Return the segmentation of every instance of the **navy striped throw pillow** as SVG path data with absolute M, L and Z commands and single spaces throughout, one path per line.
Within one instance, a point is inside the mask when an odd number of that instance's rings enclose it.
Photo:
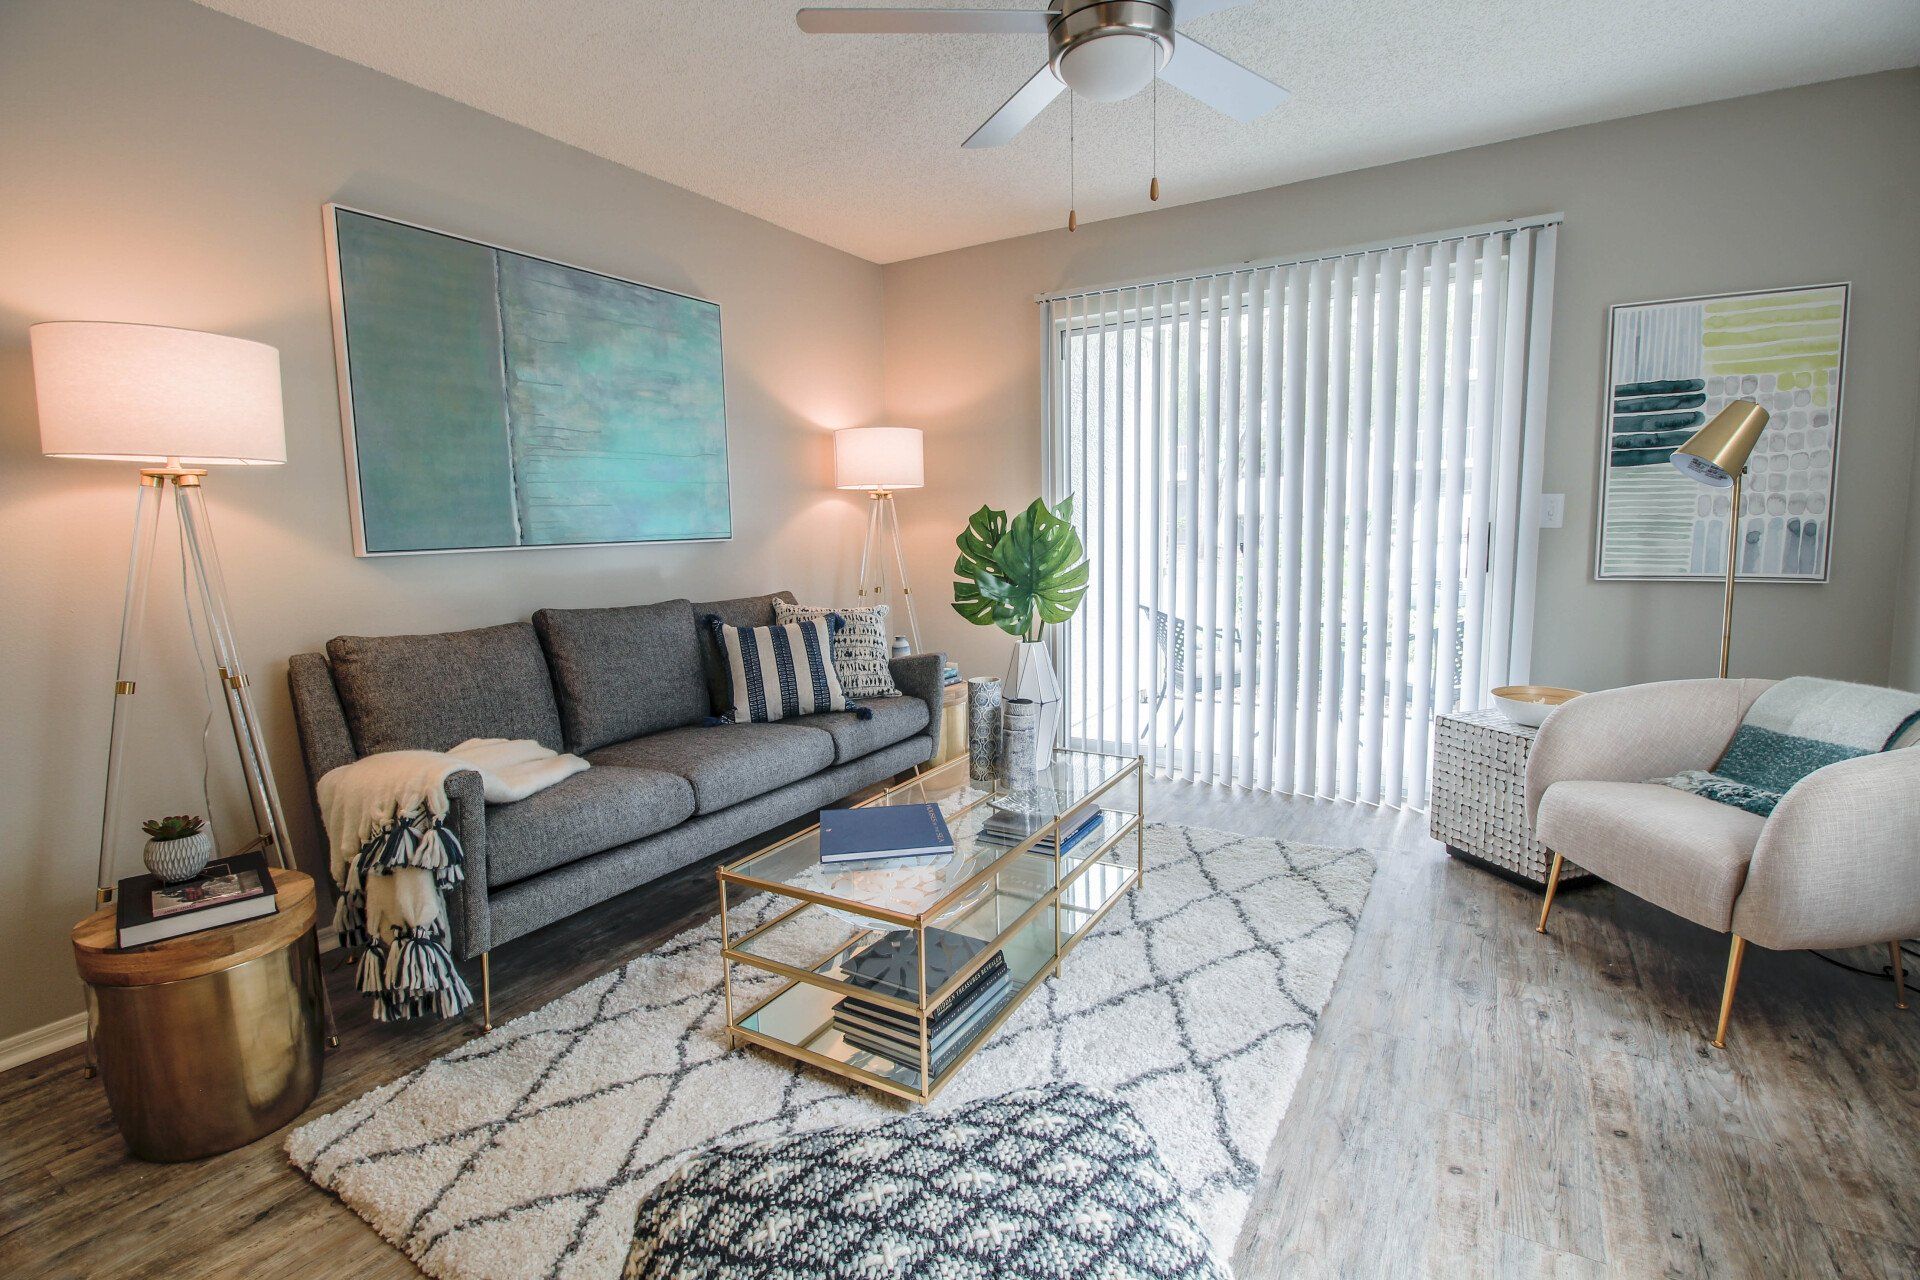
M 837 613 L 820 617 L 765 627 L 739 628 L 727 625 L 717 615 L 707 615 L 702 621 L 712 630 L 727 667 L 731 688 L 731 710 L 721 720 L 735 723 L 768 722 L 820 712 L 851 711 L 864 720 L 873 712 L 849 703 L 833 667 L 831 635 L 846 623 Z

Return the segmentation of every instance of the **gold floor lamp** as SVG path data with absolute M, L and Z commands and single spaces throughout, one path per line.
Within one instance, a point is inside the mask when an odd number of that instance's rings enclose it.
M 1769 420 L 1769 413 L 1752 399 L 1735 399 L 1673 453 L 1671 462 L 1685 475 L 1715 490 L 1731 488 L 1719 668 L 1720 678 L 1728 677 L 1735 587 L 1741 531 L 1742 481 L 1747 462 Z
M 286 826 L 248 676 L 238 650 L 202 487 L 211 465 L 281 465 L 286 459 L 278 351 L 271 346 L 227 336 L 161 326 L 106 322 L 51 322 L 32 325 L 29 332 L 43 454 L 48 456 L 140 463 L 131 557 L 124 595 L 107 760 L 95 903 L 111 902 L 117 882 L 115 862 L 129 705 L 136 693 L 146 605 L 161 508 L 169 497 L 177 510 L 185 569 L 195 587 L 253 813 L 255 834 L 232 854 L 259 849 L 283 869 L 294 868 Z M 321 994 L 330 1042 L 335 1033 L 323 983 Z

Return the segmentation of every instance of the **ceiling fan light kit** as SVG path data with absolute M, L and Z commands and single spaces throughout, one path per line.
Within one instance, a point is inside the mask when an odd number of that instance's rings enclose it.
M 1162 78 L 1209 106 L 1243 123 L 1261 116 L 1288 98 L 1287 91 L 1175 29 L 1178 22 L 1244 4 L 1249 0 L 1053 0 L 1045 10 L 978 10 L 883 7 L 867 8 L 802 8 L 795 17 L 801 30 L 811 34 L 1046 34 L 1049 60 L 962 144 L 968 148 L 994 147 L 1010 142 L 1063 91 L 1102 102 L 1119 102 L 1153 88 L 1153 174 L 1149 188 L 1150 202 L 1161 199 L 1157 165 L 1157 87 Z M 1069 233 L 1077 229 L 1071 112 L 1069 124 Z
M 1261 116 L 1288 98 L 1287 91 L 1176 29 L 1179 23 L 1243 4 L 1249 0 L 1054 0 L 1045 10 L 979 10 L 911 8 L 802 8 L 796 15 L 800 29 L 810 34 L 1045 34 L 1049 59 L 963 144 L 969 148 L 999 146 L 1013 139 L 1065 89 L 1099 101 L 1121 101 L 1164 79 L 1208 106 L 1244 123 Z
M 1095 101 L 1116 102 L 1129 98 L 1151 85 L 1174 51 L 1173 15 L 1167 4 L 1149 0 L 1092 0 L 1062 15 L 1049 29 L 1049 68 L 1069 90 Z

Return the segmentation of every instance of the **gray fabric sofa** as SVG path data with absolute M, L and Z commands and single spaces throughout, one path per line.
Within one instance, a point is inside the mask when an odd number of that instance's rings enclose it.
M 309 780 L 370 753 L 402 749 L 443 750 L 470 737 L 529 738 L 588 759 L 592 767 L 516 804 L 486 805 L 478 773 L 466 770 L 449 778 L 450 822 L 464 847 L 466 876 L 448 900 L 455 955 L 469 960 L 524 934 L 802 816 L 931 759 L 939 741 L 944 657 L 927 653 L 891 662 L 902 697 L 867 701 L 870 719 L 844 711 L 767 724 L 708 724 L 728 703 L 727 675 L 702 616 L 713 613 L 734 626 L 769 626 L 780 594 L 698 604 L 682 599 L 635 607 L 539 611 L 530 622 L 433 635 L 334 638 L 324 654 L 296 654 L 289 661 L 289 684 Z

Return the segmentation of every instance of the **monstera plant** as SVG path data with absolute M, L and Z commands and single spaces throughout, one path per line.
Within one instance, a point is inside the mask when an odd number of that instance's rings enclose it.
M 955 540 L 960 553 L 955 564 L 952 608 L 975 625 L 994 625 L 1025 643 L 1038 643 L 1044 625 L 1063 623 L 1073 615 L 1088 590 L 1089 566 L 1081 539 L 1071 524 L 1072 496 L 1051 510 L 1040 498 L 1011 520 L 1006 512 L 982 505 Z

